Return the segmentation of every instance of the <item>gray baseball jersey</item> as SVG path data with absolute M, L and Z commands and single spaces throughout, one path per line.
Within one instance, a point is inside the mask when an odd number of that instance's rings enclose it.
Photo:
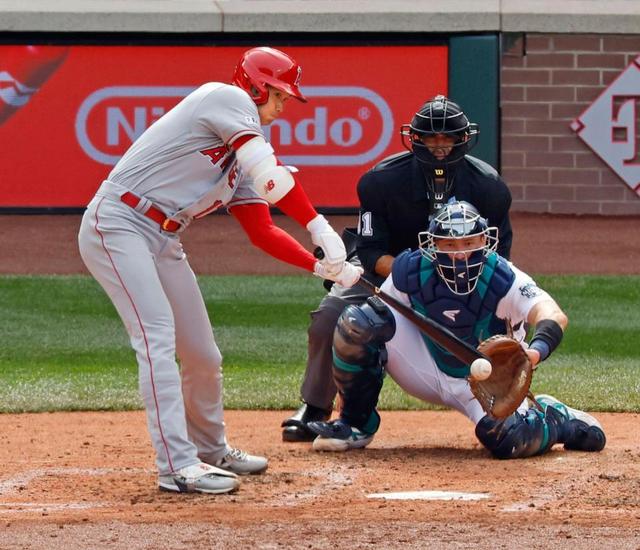
M 253 182 L 244 176 L 237 164 L 233 150 L 227 147 L 240 137 L 248 134 L 263 135 L 256 105 L 246 92 L 235 86 L 215 82 L 205 84 L 190 94 L 143 133 L 119 161 L 109 175 L 108 181 L 121 185 L 138 195 L 147 198 L 173 218 L 187 225 L 195 217 L 201 216 L 223 205 L 240 201 L 264 202 L 253 189 Z
M 146 410 L 148 426 L 156 453 L 156 462 L 160 474 L 167 474 L 202 461 L 214 463 L 229 451 L 223 421 L 221 357 L 195 276 L 188 262 L 177 234 L 163 231 L 157 223 L 143 214 L 152 205 L 186 226 L 194 219 L 224 205 L 257 202 L 264 203 L 237 165 L 233 150 L 227 146 L 244 134 L 262 135 L 257 107 L 247 93 L 237 87 L 220 83 L 208 83 L 195 90 L 143 133 L 116 165 L 86 209 L 79 233 L 79 248 L 85 264 L 107 293 L 125 324 L 139 367 L 139 388 Z M 135 209 L 121 201 L 121 197 L 129 191 L 142 199 Z

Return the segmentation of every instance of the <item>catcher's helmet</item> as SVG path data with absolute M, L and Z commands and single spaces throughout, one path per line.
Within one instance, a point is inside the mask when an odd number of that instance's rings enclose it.
M 422 255 L 434 263 L 439 276 L 451 291 L 459 295 L 469 294 L 475 289 L 489 253 L 495 251 L 497 244 L 497 228 L 488 226 L 487 220 L 483 218 L 474 206 L 464 201 L 448 203 L 439 210 L 430 222 L 428 230 L 418 234 L 419 249 Z M 443 241 L 468 240 L 476 237 L 483 237 L 477 246 L 466 248 L 462 246 L 443 247 Z
M 408 150 L 413 151 L 419 161 L 432 165 L 445 165 L 457 162 L 476 144 L 479 131 L 478 125 L 470 122 L 457 103 L 453 102 L 443 95 L 439 95 L 426 102 L 414 116 L 410 124 L 401 125 L 401 136 L 403 144 Z M 438 160 L 421 140 L 422 136 L 435 136 L 442 135 L 451 137 L 455 140 L 451 152 L 442 160 Z
M 301 67 L 294 59 L 279 50 L 267 47 L 257 47 L 246 51 L 235 68 L 232 83 L 246 91 L 253 99 L 257 106 L 266 103 L 269 97 L 267 85 L 290 94 L 300 100 L 306 102 L 306 98 L 299 89 L 299 84 L 301 73 Z

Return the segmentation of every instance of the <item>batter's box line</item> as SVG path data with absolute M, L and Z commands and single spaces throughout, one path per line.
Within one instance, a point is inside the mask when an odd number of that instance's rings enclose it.
M 5 480 L 0 480 L 0 495 L 4 496 L 15 493 L 21 488 L 25 487 L 34 480 L 42 477 L 78 475 L 99 476 L 115 473 L 151 473 L 152 470 L 140 468 L 131 469 L 117 468 L 48 468 L 44 469 L 35 469 L 24 472 Z
M 47 513 L 72 510 L 84 510 L 98 508 L 107 506 L 106 502 L 81 502 L 59 503 L 28 503 L 14 502 L 12 503 L 0 503 L 0 515 L 27 513 Z

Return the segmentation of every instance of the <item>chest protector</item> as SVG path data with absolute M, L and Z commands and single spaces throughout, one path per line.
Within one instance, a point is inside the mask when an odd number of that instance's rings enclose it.
M 419 251 L 405 251 L 394 260 L 392 275 L 394 286 L 409 296 L 413 309 L 446 327 L 457 336 L 475 347 L 483 340 L 495 334 L 505 334 L 507 330 L 505 321 L 497 317 L 495 313 L 498 303 L 506 294 L 513 283 L 515 275 L 505 260 L 492 251 L 489 255 L 476 287 L 473 292 L 467 295 L 455 295 L 439 278 L 432 263 L 421 255 Z M 462 378 L 469 375 L 469 366 L 459 360 L 427 336 L 421 333 L 426 344 L 439 369 L 451 377 Z

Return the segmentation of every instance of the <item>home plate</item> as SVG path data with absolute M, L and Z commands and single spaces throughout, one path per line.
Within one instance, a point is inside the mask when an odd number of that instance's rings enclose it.
M 374 498 L 392 500 L 480 500 L 490 498 L 490 493 L 472 493 L 449 491 L 410 491 L 408 492 L 376 493 L 367 495 L 368 498 Z

